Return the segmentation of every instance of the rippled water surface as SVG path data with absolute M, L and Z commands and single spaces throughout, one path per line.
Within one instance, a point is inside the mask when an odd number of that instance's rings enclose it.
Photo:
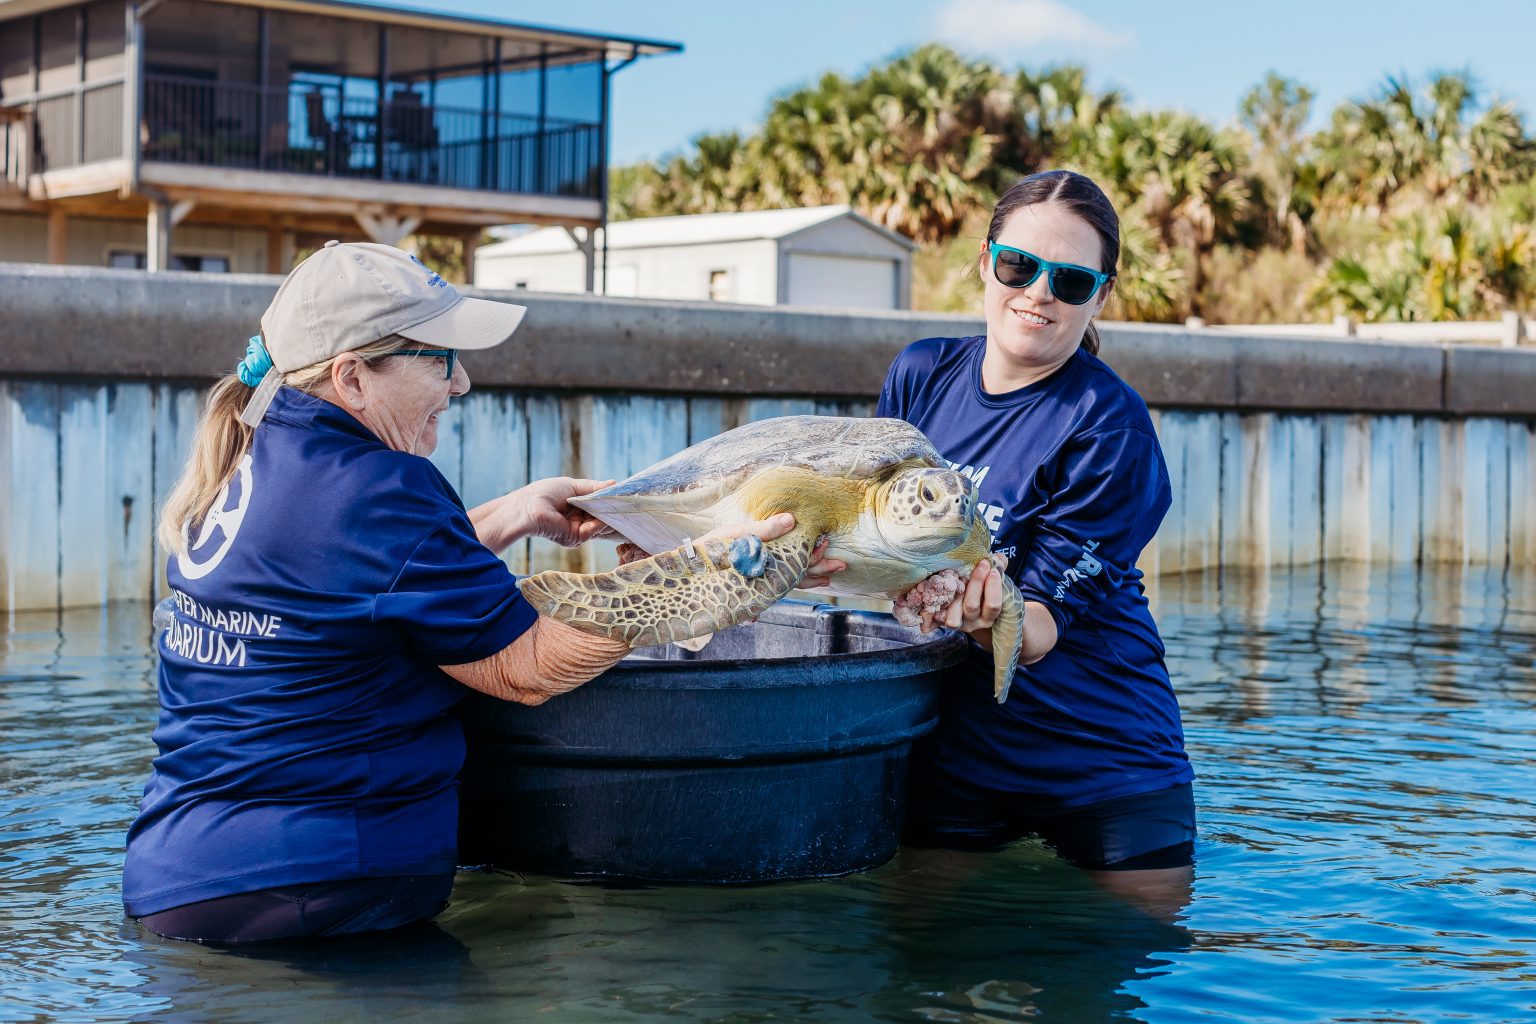
M 607 888 L 504 874 L 463 874 L 437 929 L 243 954 L 160 940 L 120 916 L 121 843 L 148 768 L 155 713 L 148 605 L 10 618 L 0 637 L 0 1020 L 435 1021 L 439 1020 L 694 1021 L 1337 1021 L 1536 1021 L 1536 572 L 1328 570 L 1269 575 L 1166 577 L 1155 593 L 1197 772 L 1200 836 L 1193 898 L 1175 923 L 1158 922 L 1109 895 L 1030 841 L 988 856 L 903 853 L 881 869 L 835 881 L 736 888 Z

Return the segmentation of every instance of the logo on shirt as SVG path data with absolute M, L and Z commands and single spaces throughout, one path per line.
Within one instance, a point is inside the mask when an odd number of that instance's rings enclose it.
M 977 501 L 977 512 L 982 516 L 994 538 L 1001 527 L 1001 519 L 1004 511 L 1003 507 Z M 982 482 L 991 469 L 990 465 L 978 468 L 945 460 L 946 464 L 972 482 L 979 495 Z
M 1086 578 L 1099 575 L 1103 567 L 1101 562 L 1093 556 L 1092 552 L 1100 545 L 1094 541 L 1088 541 L 1081 548 L 1082 557 L 1074 565 L 1066 570 L 1056 588 L 1053 596 L 1055 601 L 1062 602 L 1068 590 L 1076 583 Z
M 188 543 L 186 554 L 178 556 L 178 565 L 183 576 L 188 579 L 199 579 L 209 574 L 222 562 L 232 545 L 249 507 L 252 490 L 252 457 L 248 454 L 242 458 L 233 477 L 221 490 L 203 520 L 196 538 Z M 234 505 L 230 506 L 232 487 L 235 491 Z

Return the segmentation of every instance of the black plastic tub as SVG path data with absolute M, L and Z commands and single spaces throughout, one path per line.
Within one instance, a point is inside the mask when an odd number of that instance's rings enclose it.
M 698 654 L 671 645 L 645 649 L 578 689 L 533 709 L 474 694 L 459 707 L 469 747 L 461 788 L 460 861 L 549 874 L 688 883 L 734 883 L 833 876 L 875 867 L 894 854 L 900 831 L 911 742 L 934 726 L 940 675 L 966 655 L 966 638 L 944 629 L 924 637 L 883 615 L 791 600 L 773 606 L 754 623 L 722 631 Z

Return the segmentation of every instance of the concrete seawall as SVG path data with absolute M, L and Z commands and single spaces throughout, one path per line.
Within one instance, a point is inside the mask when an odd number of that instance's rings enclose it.
M 1175 505 L 1142 565 L 1151 574 L 1225 566 L 1295 565 L 1321 561 L 1520 563 L 1536 559 L 1536 351 L 1238 335 L 1154 325 L 1105 324 L 1103 356 L 1152 406 L 1173 477 Z M 151 516 L 181 468 L 196 419 L 200 387 L 233 367 L 279 279 L 0 264 L 0 544 L 0 608 L 58 607 L 151 596 L 158 588 Z M 558 473 L 619 477 L 738 422 L 789 413 L 869 414 L 890 359 L 914 338 L 979 333 L 979 318 L 909 313 L 844 313 L 485 291 L 531 307 L 514 342 L 469 358 L 476 389 L 451 409 L 435 460 L 471 505 L 535 478 Z M 572 553 L 535 541 L 507 554 L 515 569 L 608 565 L 611 547 Z
M 469 290 L 471 294 L 526 303 L 531 311 L 515 343 L 473 357 L 477 386 L 539 391 L 689 393 L 866 397 L 875 394 L 894 353 L 916 338 L 980 333 L 978 317 L 900 312 L 837 312 Z M 1536 351 L 1230 334 L 1163 325 L 1108 323 L 1103 328 L 1105 358 L 1155 407 L 1393 412 L 1536 417 Z M 159 274 L 0 263 L 0 375 L 206 381 L 229 371 L 276 289 L 278 278 L 250 275 Z

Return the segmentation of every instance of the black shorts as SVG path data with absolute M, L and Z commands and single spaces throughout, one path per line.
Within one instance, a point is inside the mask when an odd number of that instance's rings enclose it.
M 959 793 L 930 777 L 914 775 L 910 782 L 904 842 L 912 846 L 970 850 L 995 850 L 1008 842 L 1036 834 L 1062 858 L 1079 867 L 1092 870 L 1129 870 L 1182 867 L 1192 864 L 1195 821 L 1192 786 L 1187 783 L 1154 792 L 1110 799 L 1087 805 L 1056 810 L 1042 810 L 1039 805 L 1009 794 L 972 791 Z
M 453 874 L 367 878 L 273 888 L 201 901 L 136 919 L 152 931 L 170 938 L 219 943 L 241 943 L 345 935 L 389 929 L 428 920 L 445 908 L 453 885 Z

